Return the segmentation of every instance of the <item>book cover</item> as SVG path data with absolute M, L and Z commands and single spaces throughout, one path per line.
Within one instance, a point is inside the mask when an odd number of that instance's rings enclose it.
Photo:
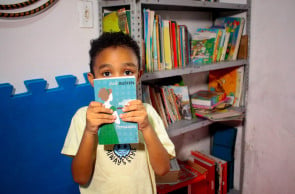
M 210 111 L 203 109 L 195 109 L 194 112 L 196 116 L 208 119 L 214 121 L 221 121 L 234 120 L 239 121 L 243 120 L 244 116 L 243 112 L 234 110 L 235 109 L 218 109 L 211 111 Z
M 191 63 L 196 64 L 205 64 L 212 63 L 213 61 L 214 45 L 215 47 L 216 34 L 215 32 L 205 31 L 200 31 L 194 33 L 191 38 L 191 55 L 190 57 Z
M 201 90 L 191 95 L 191 100 L 193 105 L 202 105 L 207 106 L 209 107 L 214 105 L 221 101 L 223 101 L 226 97 L 226 96 L 225 92 L 220 92 L 208 90 Z
M 138 127 L 137 123 L 125 122 L 120 119 L 119 115 L 123 113 L 122 108 L 130 101 L 136 99 L 136 80 L 134 76 L 128 77 L 118 77 L 110 78 L 94 79 L 94 88 L 95 100 L 104 104 L 105 107 L 110 108 L 114 111 L 113 115 L 116 115 L 117 118 L 115 122 L 110 124 L 105 124 L 101 126 L 98 132 L 99 144 L 117 144 L 138 143 Z
M 223 32 L 222 29 L 216 28 L 201 28 L 197 29 L 197 32 L 210 32 L 215 33 L 216 39 L 215 39 L 213 51 L 212 62 L 216 62 L 217 60 L 218 52 L 220 45 L 218 44 L 220 44 Z
M 240 45 L 239 47 L 237 59 L 247 59 L 248 57 L 248 35 L 242 35 L 241 38 Z
M 198 164 L 204 168 L 207 169 L 208 174 L 207 178 L 207 182 L 208 194 L 215 194 L 215 174 L 216 166 L 215 161 L 210 158 L 209 158 L 203 154 L 199 152 L 194 150 L 195 151 L 191 151 L 191 154 L 193 158 L 194 162 Z
M 127 34 L 129 34 L 130 30 L 130 12 L 129 10 L 125 10 L 125 8 L 123 8 L 116 11 L 113 11 L 108 13 L 104 13 L 103 22 L 102 24 L 103 32 L 116 32 L 121 31 Z
M 245 20 L 244 18 L 238 17 L 220 17 L 222 18 L 217 18 L 215 21 L 215 25 L 218 26 L 223 26 L 225 27 L 227 32 L 230 32 L 230 36 L 226 53 L 225 60 L 236 60 L 237 58 L 238 51 L 241 37 L 243 31 Z
M 177 34 L 177 25 L 176 21 L 171 21 L 171 37 L 172 43 L 173 55 L 174 67 L 176 70 L 179 66 L 178 61 L 179 56 L 178 58 L 178 49 Z
M 227 192 L 227 161 L 221 159 L 210 154 L 206 154 L 206 155 L 214 160 L 217 168 L 216 169 L 216 190 L 218 194 L 226 194 Z
M 237 87 L 236 89 L 237 83 L 237 67 L 234 67 L 232 68 L 223 69 L 211 71 L 209 73 L 209 80 L 208 89 L 213 91 L 220 92 L 225 92 L 227 96 L 228 97 L 232 99 L 228 103 L 234 105 L 236 102 L 237 93 L 236 95 Z
M 165 69 L 169 70 L 172 69 L 172 55 L 171 48 L 170 33 L 169 20 L 162 20 L 163 24 L 163 36 L 164 58 Z
M 182 119 L 189 120 L 193 119 L 192 118 L 191 108 L 189 95 L 188 88 L 187 86 L 170 86 L 168 87 L 172 88 L 176 97 L 176 101 L 179 108 Z
M 161 97 L 160 92 L 158 92 L 156 88 L 149 86 L 148 85 L 149 89 L 149 92 L 151 100 L 151 103 L 152 105 L 161 117 L 163 121 L 165 127 L 167 128 L 168 126 L 168 124 L 166 116 L 165 109 L 164 109 Z

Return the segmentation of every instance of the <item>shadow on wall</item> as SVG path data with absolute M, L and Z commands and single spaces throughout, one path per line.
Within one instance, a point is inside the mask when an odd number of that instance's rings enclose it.
M 60 154 L 67 132 L 72 117 L 78 108 L 89 104 L 93 99 L 93 89 L 87 79 L 86 74 L 83 74 L 87 83 L 76 85 L 77 77 L 70 75 L 60 76 L 56 77 L 58 88 L 46 89 L 48 83 L 43 79 L 28 80 L 24 82 L 28 92 L 12 96 L 13 86 L 7 83 L 0 85 L 0 144 L 2 156 L 0 170 L 1 193 L 28 193 L 33 194 L 48 193 L 53 194 L 79 193 L 78 186 L 73 182 L 71 174 L 71 158 Z

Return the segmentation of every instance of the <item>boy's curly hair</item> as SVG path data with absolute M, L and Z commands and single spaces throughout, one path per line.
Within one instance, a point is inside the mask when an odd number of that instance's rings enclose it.
M 90 72 L 94 75 L 93 67 L 96 56 L 105 49 L 111 47 L 127 47 L 132 49 L 136 56 L 138 61 L 138 65 L 140 68 L 140 49 L 138 45 L 135 40 L 132 39 L 129 35 L 125 34 L 122 32 L 104 32 L 100 37 L 91 41 L 91 47 L 89 51 L 90 59 Z

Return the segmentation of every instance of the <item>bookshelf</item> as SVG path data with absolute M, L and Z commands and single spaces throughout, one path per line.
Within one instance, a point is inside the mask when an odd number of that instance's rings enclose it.
M 206 65 L 201 65 L 187 64 L 186 67 L 169 70 L 164 70 L 146 73 L 145 72 L 141 78 L 141 84 L 149 84 L 161 83 L 162 79 L 172 78 L 178 76 L 194 76 L 214 70 L 244 66 L 243 98 L 243 107 L 240 107 L 246 115 L 249 66 L 250 68 L 249 58 L 250 38 L 251 0 L 247 0 L 245 4 L 229 3 L 222 2 L 219 0 L 213 2 L 190 0 L 114 0 L 110 1 L 102 0 L 98 0 L 99 28 L 99 33 L 102 34 L 102 20 L 104 11 L 114 11 L 123 8 L 130 10 L 131 28 L 131 36 L 136 40 L 138 44 L 142 45 L 143 29 L 142 15 L 143 9 L 150 9 L 165 15 L 175 13 L 189 13 L 195 18 L 198 14 L 203 15 L 204 13 L 207 18 L 206 22 L 213 22 L 216 18 L 226 16 L 234 16 L 242 14 L 245 20 L 244 34 L 248 34 L 248 58 L 240 60 L 218 62 Z M 170 125 L 167 130 L 169 136 L 175 138 L 181 138 L 181 135 L 193 131 L 197 132 L 200 129 L 209 126 L 214 123 L 213 121 L 197 118 L 199 119 L 187 120 L 182 120 Z M 237 162 L 239 167 L 238 172 L 234 175 L 238 183 L 229 193 L 240 193 L 243 185 L 244 163 L 244 157 L 245 127 L 243 121 L 239 125 L 240 136 L 239 134 L 240 147 L 238 153 L 238 158 L 235 162 Z M 139 98 L 142 98 L 142 94 L 141 85 L 138 87 Z M 171 19 L 175 16 L 172 14 L 172 16 L 167 19 Z M 141 51 L 144 48 L 141 46 Z

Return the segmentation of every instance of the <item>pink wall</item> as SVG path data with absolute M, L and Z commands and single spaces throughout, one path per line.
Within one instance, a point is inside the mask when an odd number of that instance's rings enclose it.
M 267 0 L 258 1 L 252 0 L 252 7 L 251 44 L 251 58 L 250 77 L 246 134 L 245 173 L 243 191 L 244 194 L 255 194 L 266 193 L 271 194 L 284 193 L 282 194 L 294 193 L 295 189 L 295 156 L 293 152 L 295 145 L 295 100 L 294 78 L 295 67 L 294 56 L 295 50 L 294 46 L 295 14 L 294 10 L 295 6 L 295 2 L 292 0 L 279 1 L 275 0 Z

